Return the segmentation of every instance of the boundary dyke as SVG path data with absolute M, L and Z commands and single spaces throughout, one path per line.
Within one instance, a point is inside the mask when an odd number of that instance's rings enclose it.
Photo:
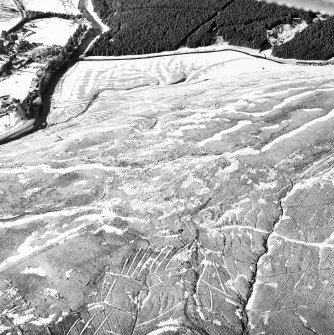
M 227 47 L 219 49 L 199 50 L 193 50 L 171 52 L 167 52 L 160 54 L 153 54 L 143 55 L 108 57 L 102 56 L 84 57 L 77 54 L 85 54 L 79 45 L 80 52 L 76 51 L 76 56 L 71 59 L 59 69 L 53 75 L 45 89 L 45 94 L 42 95 L 43 105 L 42 109 L 35 119 L 28 119 L 19 127 L 11 130 L 4 134 L 0 134 L 0 145 L 18 139 L 45 127 L 47 127 L 46 120 L 50 110 L 51 100 L 54 91 L 61 79 L 68 69 L 82 61 L 116 61 L 125 60 L 129 61 L 134 60 L 158 58 L 187 55 L 202 54 L 225 52 L 231 51 L 243 54 L 255 58 L 269 61 L 284 65 L 307 66 L 317 66 L 334 65 L 334 61 L 310 61 L 284 60 L 272 57 L 268 57 L 264 54 L 259 54 L 257 50 L 243 48 Z M 106 88 L 95 93 L 82 113 L 87 110 L 87 107 L 104 91 L 110 90 L 110 88 Z M 97 34 L 98 29 L 91 28 L 87 33 L 91 32 L 95 36 L 94 30 Z
M 81 13 L 80 15 L 86 19 L 90 24 L 90 28 L 85 34 L 73 54 L 51 74 L 45 86 L 41 95 L 42 101 L 42 107 L 35 117 L 24 121 L 20 126 L 13 128 L 7 132 L 0 135 L 0 145 L 25 136 L 47 126 L 46 121 L 47 117 L 50 112 L 52 96 L 58 84 L 62 82 L 62 78 L 71 67 L 81 61 L 116 61 L 127 60 L 125 61 L 135 60 L 159 58 L 176 56 L 215 53 L 231 51 L 246 55 L 255 58 L 269 61 L 284 65 L 307 66 L 321 66 L 334 65 L 334 58 L 328 61 L 307 61 L 292 59 L 283 59 L 267 55 L 258 50 L 245 47 L 240 47 L 227 44 L 209 46 L 192 49 L 188 48 L 183 48 L 173 51 L 167 51 L 159 53 L 140 55 L 112 56 L 85 56 L 87 50 L 91 44 L 102 32 L 103 28 L 95 18 L 93 13 L 88 9 L 88 3 L 91 4 L 91 0 L 79 0 L 78 7 Z M 17 7 L 20 11 L 22 15 L 22 19 L 15 27 L 31 20 L 26 14 L 25 10 L 20 0 L 14 0 Z M 101 92 L 99 92 L 93 96 L 96 98 Z
M 228 51 L 232 51 L 240 53 L 257 58 L 261 59 L 265 59 L 276 63 L 283 64 L 297 65 L 310 66 L 321 66 L 334 65 L 334 59 L 326 61 L 320 60 L 312 60 L 308 61 L 295 59 L 285 59 L 271 56 L 267 56 L 256 49 L 254 49 L 243 47 L 236 47 L 232 45 L 230 46 L 226 46 L 216 49 L 201 50 L 191 49 L 183 50 L 178 50 L 167 52 L 157 53 L 142 55 L 109 56 L 96 56 L 80 57 L 80 61 L 107 61 L 130 60 L 135 60 L 157 58 L 168 57 L 182 55 L 187 55 L 202 54 L 224 52 Z

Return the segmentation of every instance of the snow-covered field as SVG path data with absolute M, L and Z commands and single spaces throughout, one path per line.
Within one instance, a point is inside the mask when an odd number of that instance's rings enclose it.
M 19 70 L 12 75 L 8 77 L 0 82 L 0 96 L 7 95 L 11 97 L 23 100 L 26 96 L 31 85 L 33 79 L 36 75 L 36 73 L 39 69 L 39 65 L 33 63 L 26 68 Z
M 12 75 L 1 81 L 0 82 L 0 96 L 8 96 L 12 98 L 20 99 L 22 101 L 27 95 L 31 87 L 33 80 L 36 76 L 37 71 L 40 67 L 40 65 L 36 63 L 31 63 L 27 68 L 21 69 L 17 71 Z M 7 115 L 0 117 L 0 133 L 1 135 L 18 127 L 24 122 L 17 114 L 16 111 L 12 111 Z
M 202 54 L 187 54 L 153 58 L 130 59 L 101 61 L 82 61 L 77 63 L 66 75 L 55 97 L 55 110 L 59 111 L 62 115 L 67 116 L 61 110 L 70 105 L 72 106 L 76 104 L 80 105 L 90 100 L 93 95 L 102 90 L 108 89 L 119 90 L 151 85 L 168 85 L 177 83 L 181 81 L 191 81 L 197 79 L 212 78 L 216 76 L 220 77 L 226 75 L 259 72 L 265 72 L 274 69 L 280 69 L 283 65 L 277 64 L 264 59 L 259 59 L 240 53 L 232 51 L 222 51 L 222 52 Z M 53 119 L 53 112 L 49 119 Z
M 35 20 L 24 25 L 24 36 L 18 35 L 31 43 L 40 43 L 42 48 L 49 45 L 57 45 L 64 46 L 70 37 L 78 27 L 78 23 L 72 22 L 74 21 L 54 18 Z M 33 63 L 28 66 L 15 71 L 11 75 L 4 78 L 0 82 L 0 96 L 9 96 L 10 99 L 15 98 L 20 100 L 24 100 L 28 94 L 33 88 L 33 81 L 36 77 L 38 72 L 44 65 L 37 63 Z M 7 116 L 0 117 L 0 134 L 3 134 L 14 129 L 25 121 L 19 119 L 15 111 L 11 111 Z
M 48 118 L 48 124 L 61 123 L 74 118 L 84 112 L 80 117 L 93 126 L 101 120 L 115 114 L 130 115 L 134 113 L 162 113 L 174 108 L 191 112 L 195 105 L 201 106 L 214 105 L 212 110 L 201 113 L 197 106 L 195 115 L 187 117 L 187 122 L 175 121 L 167 122 L 168 134 L 191 141 L 198 141 L 198 147 L 211 147 L 216 150 L 219 143 L 227 141 L 226 147 L 240 146 L 241 153 L 256 155 L 279 148 L 284 151 L 285 146 L 297 137 L 303 141 L 326 122 L 334 122 L 331 104 L 333 87 L 329 85 L 334 75 L 334 66 L 313 66 L 305 67 L 277 63 L 264 59 L 260 59 L 233 51 L 224 51 L 213 53 L 192 55 L 188 54 L 162 57 L 157 58 L 105 61 L 80 61 L 66 75 L 63 81 L 58 87 L 54 98 L 53 107 Z M 188 105 L 186 97 L 193 96 L 192 104 Z M 93 102 L 88 110 L 84 109 L 93 97 Z M 111 124 L 106 127 L 118 127 L 116 120 Z M 218 98 L 220 89 L 222 97 Z M 214 127 L 213 120 L 217 123 Z
M 40 19 L 31 21 L 24 25 L 25 30 L 26 28 L 30 32 L 26 35 L 25 39 L 32 43 L 39 43 L 45 45 L 57 45 L 64 46 L 67 42 L 70 37 L 76 30 L 79 24 L 71 20 L 64 19 L 58 18 L 49 18 L 47 19 Z
M 271 310 L 272 330 L 286 320 L 286 313 L 300 312 L 309 300 L 299 279 L 304 275 L 299 255 L 306 255 L 308 262 L 303 262 L 304 269 L 315 263 L 314 274 L 325 273 L 330 278 L 332 269 L 325 249 L 318 255 L 304 239 L 313 238 L 330 250 L 331 235 L 329 197 L 333 192 L 333 173 L 305 197 L 297 191 L 291 202 L 292 215 L 283 208 L 288 202 L 281 201 L 287 192 L 295 187 L 299 172 L 310 174 L 333 163 L 332 149 L 334 120 L 334 67 L 298 66 L 279 64 L 230 51 L 214 53 L 172 56 L 134 60 L 82 61 L 72 68 L 58 87 L 48 127 L 1 147 L 0 164 L 1 219 L 8 246 L 0 256 L 0 267 L 2 274 L 13 280 L 5 291 L 28 292 L 21 303 L 15 295 L 16 308 L 5 312 L 14 325 L 36 322 L 28 316 L 41 315 L 54 334 L 52 320 L 62 322 L 61 315 L 86 306 L 90 313 L 85 320 L 84 330 L 94 323 L 94 330 L 101 326 L 100 308 L 116 306 L 117 310 L 129 310 L 122 319 L 122 325 L 130 325 L 132 329 L 112 328 L 117 323 L 108 319 L 111 334 L 130 334 L 136 326 L 139 334 L 162 334 L 179 316 L 182 323 L 185 306 L 180 304 L 190 295 L 197 299 L 188 310 L 208 325 L 211 334 L 243 333 L 240 296 L 251 317 L 250 335 L 264 333 L 261 321 Z M 298 215 L 303 226 L 273 235 L 266 249 L 264 244 L 280 219 L 294 218 Z M 268 286 L 272 297 L 280 302 L 289 297 L 296 282 L 298 307 L 278 304 L 279 314 L 271 305 L 267 309 Z M 296 277 L 290 286 L 280 279 L 287 265 Z M 293 322 L 287 333 L 304 334 L 305 326 Z M 310 305 L 302 311 L 310 313 L 309 321 L 318 320 L 319 312 Z M 65 332 L 70 335 L 81 332 L 73 327 L 64 320 Z M 328 152 L 329 159 L 318 162 L 316 166 L 306 166 Z M 134 310 L 139 306 L 140 310 L 137 324 L 131 325 Z M 311 218 L 312 226 L 303 220 L 310 201 L 312 206 L 306 213 Z M 151 275 L 147 288 L 136 284 Z M 261 267 L 260 256 L 267 258 L 268 267 Z M 332 320 L 332 309 L 328 309 L 325 320 Z M 279 277 L 272 278 L 270 265 L 274 268 Z M 326 285 L 319 282 L 315 288 L 318 292 Z M 280 245 L 288 248 L 273 253 Z M 194 268 L 199 269 L 199 277 L 192 272 Z M 284 297 L 273 292 L 279 288 Z M 299 199 L 306 199 L 297 209 Z M 115 312 L 113 308 L 104 318 Z
M 14 2 L 13 0 L 0 0 L 0 32 L 3 30 L 8 30 L 16 24 L 21 20 L 21 14 Z
M 24 36 L 19 35 L 26 40 L 32 43 L 38 43 L 43 46 L 56 45 L 64 46 L 68 40 L 78 27 L 78 23 L 68 20 L 57 18 L 44 19 L 34 20 L 24 25 Z M 11 76 L 5 78 L 4 80 L 0 81 L 0 96 L 7 95 L 22 100 L 26 97 L 33 79 L 36 75 L 37 71 L 41 68 L 41 64 L 33 63 L 27 67 L 14 72 Z
M 0 80 L 0 96 L 9 96 L 9 101 L 13 98 L 24 100 L 27 96 L 29 92 L 37 87 L 33 81 L 37 76 L 37 72 L 44 67 L 45 60 L 44 55 L 48 54 L 46 47 L 53 45 L 64 46 L 79 26 L 79 21 L 70 20 L 53 17 L 54 18 L 40 19 L 30 21 L 17 31 L 18 38 L 17 45 L 22 41 L 27 41 L 39 45 L 20 56 L 20 60 L 27 61 L 32 53 L 39 54 L 42 60 L 41 63 L 35 63 L 19 68 L 19 66 L 14 66 L 10 74 Z M 63 0 L 39 1 L 32 0 L 30 1 L 24 1 L 25 9 L 28 10 L 47 11 L 61 13 L 71 13 L 75 14 L 79 13 L 78 7 L 78 0 L 68 1 Z M 21 14 L 15 6 L 14 0 L 0 0 L 0 30 L 4 29 L 8 30 L 10 28 L 21 19 Z M 7 133 L 16 128 L 25 121 L 18 118 L 14 109 L 6 110 L 9 114 L 0 118 L 0 134 Z M 0 64 L 5 63 L 6 57 Z
M 22 0 L 23 4 L 26 10 L 29 10 L 47 12 L 66 13 L 73 14 L 79 14 L 78 6 L 79 0 L 26 0 Z

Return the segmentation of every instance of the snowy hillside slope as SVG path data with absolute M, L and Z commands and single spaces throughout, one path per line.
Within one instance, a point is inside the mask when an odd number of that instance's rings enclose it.
M 333 334 L 332 265 L 333 182 L 333 67 L 306 67 L 256 62 L 231 53 L 229 62 L 209 55 L 181 56 L 158 60 L 109 61 L 96 63 L 87 61 L 81 62 L 69 72 L 59 90 L 51 117 L 53 126 L 2 146 L 0 160 L 1 210 L 0 231 L 2 238 L 0 254 L 0 326 L 3 333 L 46 334 L 226 334 L 281 334 L 283 324 L 284 334 L 309 334 L 310 330 L 327 335 Z M 57 104 L 62 104 L 62 113 L 56 113 Z M 73 112 L 81 104 L 80 113 Z

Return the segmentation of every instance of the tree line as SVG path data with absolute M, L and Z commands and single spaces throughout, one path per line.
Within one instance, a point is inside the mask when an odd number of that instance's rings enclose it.
M 228 41 L 234 45 L 243 46 L 260 49 L 267 41 L 267 29 L 271 29 L 280 24 L 292 23 L 294 18 L 300 18 L 310 24 L 316 16 L 315 13 L 264 2 L 260 2 L 253 0 L 236 0 L 229 5 L 224 11 L 219 13 L 206 27 L 204 26 L 189 38 L 188 43 L 189 47 L 194 47 L 212 44 L 217 36 L 222 36 L 224 40 Z
M 267 31 L 280 24 L 292 23 L 294 18 L 300 18 L 311 25 L 307 30 L 318 31 L 318 26 L 325 23 L 313 24 L 316 14 L 308 11 L 291 8 L 285 6 L 253 0 L 185 0 L 181 1 L 177 0 L 93 0 L 94 8 L 105 23 L 110 27 L 109 31 L 101 35 L 97 41 L 88 52 L 87 55 L 100 55 L 104 56 L 115 55 L 131 55 L 175 50 L 182 46 L 194 47 L 212 45 L 218 35 L 231 44 L 259 49 L 268 44 Z M 321 45 L 317 47 L 323 53 L 322 57 L 328 57 L 330 48 L 326 40 L 327 32 L 333 24 L 331 19 L 327 24 Z M 274 51 L 277 56 L 293 54 L 293 40 L 285 47 L 275 47 Z M 302 48 L 301 54 L 309 54 L 301 57 L 315 57 L 315 52 L 306 51 L 310 45 Z M 299 36 L 300 44 L 304 43 L 307 38 L 314 38 L 318 33 Z
M 2 37 L 6 37 L 7 35 L 12 33 L 15 32 L 23 27 L 25 23 L 29 22 L 33 20 L 47 18 L 57 17 L 58 18 L 75 20 L 73 19 L 79 19 L 83 17 L 82 14 L 76 14 L 60 13 L 48 12 L 34 11 L 28 10 L 26 11 L 25 12 L 25 17 L 18 23 L 17 24 L 7 31 L 2 31 Z
M 190 35 L 218 13 L 231 0 L 186 0 L 182 1 L 176 0 L 129 0 L 123 1 L 93 0 L 94 8 L 111 30 L 101 36 L 88 53 L 88 55 L 116 55 L 137 54 L 157 52 L 168 50 L 174 50 L 180 47 L 182 41 L 187 40 L 188 36 Z
M 39 71 L 38 70 L 37 76 L 34 81 L 38 82 L 37 89 L 30 91 L 25 99 L 20 103 L 23 109 L 26 117 L 30 118 L 37 116 L 35 115 L 42 106 L 42 96 L 46 89 L 48 84 L 55 72 L 67 63 L 79 45 L 83 36 L 87 32 L 88 28 L 85 24 L 79 24 L 79 25 L 75 32 L 69 39 L 66 44 L 63 48 L 57 47 L 52 47 L 50 54 L 49 53 L 50 58 L 47 62 L 45 67 Z
M 275 46 L 273 50 L 273 55 L 282 58 L 290 58 L 304 60 L 327 60 L 334 57 L 334 17 L 329 17 L 325 20 L 319 20 L 297 34 L 296 35 L 293 40 L 287 42 L 279 46 Z

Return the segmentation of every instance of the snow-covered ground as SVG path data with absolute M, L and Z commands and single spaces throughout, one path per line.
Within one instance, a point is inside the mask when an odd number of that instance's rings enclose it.
M 57 45 L 64 46 L 67 42 L 70 37 L 77 29 L 79 24 L 73 21 L 59 18 L 50 18 L 46 19 L 40 19 L 31 21 L 24 25 L 24 28 L 29 30 L 30 32 L 26 35 L 25 39 L 31 43 L 39 43 L 45 45 Z
M 16 112 L 11 112 L 6 115 L 0 116 L 0 134 L 2 134 L 4 133 L 13 127 L 17 125 L 22 121 Z
M 174 53 L 168 52 L 157 55 L 148 55 L 140 57 L 133 56 L 117 57 L 89 57 L 84 61 L 79 62 L 65 75 L 54 96 L 54 104 L 48 120 L 49 123 L 57 123 L 71 118 L 81 112 L 93 96 L 106 90 L 112 92 L 147 86 L 162 86 L 174 84 L 184 81 L 189 84 L 194 82 L 206 80 L 215 80 L 219 81 L 232 77 L 236 78 L 251 75 L 260 76 L 272 74 L 279 78 L 285 73 L 289 78 L 292 72 L 297 71 L 301 68 L 292 64 L 280 64 L 261 57 L 254 57 L 259 55 L 258 51 L 245 48 L 237 48 L 240 52 L 226 49 L 230 46 L 224 44 L 219 44 L 208 47 L 194 49 L 182 48 Z M 250 114 L 260 118 L 272 111 L 263 111 L 264 115 Z M 312 68 L 308 68 L 309 72 L 319 71 Z M 249 56 L 243 52 L 250 52 Z M 323 68 L 326 73 L 328 68 Z
M 80 12 L 78 8 L 78 6 L 79 0 L 26 0 L 22 0 L 23 4 L 26 10 L 31 10 L 35 11 L 48 12 L 64 13 L 75 14 L 79 14 Z
M 41 55 L 45 54 L 43 48 L 53 45 L 64 46 L 79 26 L 79 22 L 53 17 L 54 18 L 41 19 L 30 21 L 23 26 L 18 32 L 18 43 L 23 40 L 32 43 L 40 44 L 25 54 L 22 60 L 29 58 L 29 54 L 35 52 Z M 36 88 L 33 81 L 37 76 L 37 72 L 44 67 L 44 58 L 41 63 L 35 63 L 19 68 L 15 67 L 10 75 L 3 78 L 0 82 L 0 96 L 9 96 L 9 101 L 13 98 L 24 100 L 27 96 L 29 92 Z M 68 1 L 46 1 L 25 1 L 26 10 L 51 11 L 61 13 L 72 13 L 76 14 L 79 11 L 75 9 L 78 4 L 78 0 Z M 17 128 L 26 121 L 20 119 L 15 110 L 9 109 L 7 114 L 0 118 L 0 135 L 7 133 Z M 9 0 L 0 0 L 0 9 L 7 8 L 9 13 L 15 13 L 13 3 Z M 16 22 L 6 21 L 7 17 L 3 20 L 7 26 L 1 26 L 1 16 L 0 23 L 0 29 L 8 29 Z M 18 10 L 18 19 L 21 19 L 21 15 Z M 0 60 L 0 65 L 5 62 Z M 5 9 L 2 13 L 6 13 Z
M 66 75 L 57 95 L 58 112 L 54 107 L 49 119 L 54 125 L 1 147 L 2 228 L 12 248 L 5 252 L 0 262 L 0 270 L 14 280 L 19 293 L 28 286 L 30 308 L 36 306 L 36 315 L 43 315 L 45 325 L 70 308 L 75 311 L 87 303 L 89 309 L 92 295 L 99 297 L 94 285 L 91 289 L 93 293 L 88 295 L 87 282 L 96 276 L 98 266 L 109 274 L 124 274 L 124 285 L 116 287 L 119 292 L 130 293 L 126 275 L 135 273 L 139 279 L 142 270 L 155 271 L 164 263 L 169 271 L 175 268 L 173 264 L 193 255 L 190 248 L 203 249 L 202 265 L 206 272 L 213 263 L 225 271 L 223 281 L 217 280 L 218 271 L 199 276 L 227 292 L 236 291 L 254 277 L 255 265 L 260 255 L 266 252 L 263 244 L 281 213 L 279 202 L 294 176 L 281 162 L 304 147 L 305 160 L 297 165 L 298 170 L 310 162 L 309 157 L 330 149 L 334 123 L 333 104 L 333 85 L 334 67 L 303 67 L 279 64 L 232 51 L 222 51 L 214 53 L 134 59 L 78 62 Z M 168 313 L 160 312 L 160 295 L 155 313 L 163 317 L 157 323 L 163 331 L 174 322 L 170 317 L 170 302 L 179 304 L 185 296 L 183 292 L 178 298 L 168 298 Z M 20 316 L 30 317 L 27 310 L 5 313 L 18 326 Z M 183 247 L 180 242 L 179 227 L 185 228 L 191 237 Z M 240 309 L 236 306 L 223 316 L 232 314 L 240 325 Z M 219 304 L 210 303 L 202 311 L 208 311 L 211 305 L 226 308 L 226 292 Z M 327 239 L 333 231 L 321 229 L 316 237 Z M 270 280 L 268 286 L 275 289 L 286 282 Z M 286 235 L 289 240 L 282 239 L 284 244 L 295 241 L 305 248 L 296 238 Z M 323 188 L 325 205 L 332 189 Z M 258 279 L 252 294 L 261 293 Z M 154 319 L 149 311 L 140 322 Z M 312 212 L 324 213 L 323 203 Z M 320 186 L 310 193 L 311 199 L 319 192 Z M 159 294 L 144 297 L 149 302 Z M 24 286 L 30 280 L 37 285 Z M 129 294 L 124 299 L 128 307 Z M 108 299 L 108 305 L 114 306 L 114 302 Z M 304 206 L 297 210 L 304 214 Z M 177 277 L 185 272 L 177 270 Z M 71 252 L 74 257 L 63 257 Z M 201 282 L 195 278 L 194 285 Z M 95 99 L 86 105 L 95 94 Z
M 178 124 L 174 121 L 170 122 L 168 134 L 178 137 L 188 134 L 196 134 L 196 142 L 200 136 L 199 147 L 214 147 L 229 137 L 230 146 L 243 144 L 240 153 L 256 155 L 269 152 L 271 147 L 276 148 L 282 143 L 286 144 L 286 138 L 294 137 L 303 139 L 309 132 L 323 124 L 322 120 L 333 122 L 333 114 L 326 108 L 319 108 L 320 100 L 320 95 L 329 96 L 333 89 L 323 86 L 317 90 L 304 85 L 304 78 L 322 78 L 323 82 L 333 77 L 333 66 L 318 66 L 302 67 L 290 64 L 279 64 L 264 58 L 258 58 L 235 51 L 222 51 L 200 54 L 181 54 L 150 58 L 79 61 L 65 76 L 54 97 L 54 102 L 48 120 L 49 124 L 62 123 L 79 115 L 94 96 L 94 101 L 87 116 L 87 120 L 99 120 L 121 108 L 122 113 L 129 114 L 146 110 L 156 110 L 162 113 L 172 102 L 168 100 L 169 94 L 173 95 L 173 101 L 177 101 L 179 94 L 187 96 L 193 87 L 207 83 L 206 87 L 200 95 L 195 94 L 199 105 L 211 104 L 217 100 L 214 110 L 201 114 L 197 107 L 193 122 L 187 116 L 187 122 Z M 228 120 L 233 115 L 232 122 L 219 126 L 216 130 L 206 125 L 211 119 L 219 120 L 224 114 Z M 215 83 L 224 89 L 226 100 L 217 99 L 218 93 L 214 90 Z M 285 111 L 290 111 L 291 115 L 282 122 L 279 115 Z M 187 104 L 179 102 L 180 107 L 175 106 L 176 110 L 191 109 Z M 117 121 L 106 127 L 118 128 Z M 154 105 L 152 95 L 160 96 Z M 123 99 L 129 100 L 129 106 L 123 106 Z M 281 83 L 286 86 L 276 90 L 276 86 Z M 159 127 L 155 127 L 155 132 L 162 131 Z M 261 79 L 262 84 L 258 86 L 257 81 Z M 314 94 L 319 97 L 314 101 Z M 232 91 L 229 95 L 226 91 Z M 305 129 L 304 124 L 309 125 Z M 306 102 L 300 105 L 301 101 Z
M 36 64 L 30 64 L 27 68 L 17 71 L 12 75 L 1 81 L 0 82 L 0 96 L 8 95 L 11 97 L 16 98 L 22 100 L 26 97 L 29 89 L 31 85 L 33 79 L 36 75 L 36 73 L 40 67 Z
M 21 14 L 18 9 L 13 0 L 0 0 L 0 32 L 4 30 L 8 30 L 11 28 L 21 20 Z
M 33 79 L 36 77 L 36 73 L 40 67 L 39 64 L 32 63 L 27 68 L 16 71 L 15 73 L 1 81 L 0 82 L 0 96 L 4 96 L 8 95 L 10 98 L 14 98 L 22 100 L 26 97 L 29 91 L 32 84 Z M 0 135 L 12 130 L 15 128 L 20 126 L 24 121 L 17 113 L 16 111 L 12 111 L 5 115 L 0 118 Z
M 232 73 L 237 74 L 266 71 L 272 69 L 277 69 L 284 65 L 278 64 L 264 59 L 260 59 L 234 51 L 222 51 L 203 54 L 182 54 L 163 57 L 134 59 L 128 58 L 111 61 L 112 60 L 100 61 L 96 60 L 79 62 L 68 72 L 62 85 L 61 96 L 57 98 L 59 102 L 78 101 L 89 99 L 96 91 L 107 88 L 116 89 L 123 89 L 146 85 L 159 85 L 172 84 L 182 80 L 189 80 L 208 78 L 219 77 Z M 73 82 L 78 83 L 73 86 Z

